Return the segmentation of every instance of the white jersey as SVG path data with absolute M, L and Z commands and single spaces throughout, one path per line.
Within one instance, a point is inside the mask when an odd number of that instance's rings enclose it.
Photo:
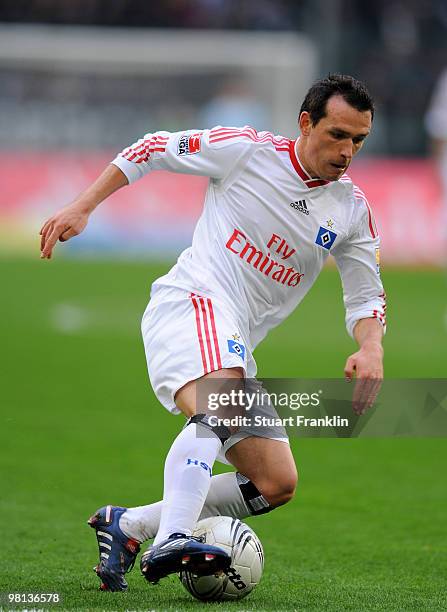
M 283 321 L 298 305 L 313 285 L 330 253 L 334 256 L 342 279 L 347 329 L 351 335 L 358 319 L 373 317 L 385 326 L 385 297 L 379 273 L 379 240 L 373 216 L 364 194 L 345 176 L 338 181 L 331 182 L 310 178 L 297 158 L 296 141 L 266 132 L 256 132 L 252 127 L 224 128 L 219 126 L 210 130 L 195 130 L 173 133 L 162 131 L 150 134 L 124 150 L 113 162 L 121 169 L 131 183 L 153 170 L 164 170 L 210 177 L 203 211 L 195 229 L 191 247 L 185 250 L 169 273 L 154 282 L 153 291 L 160 286 L 172 286 L 214 298 L 225 305 L 234 316 L 251 350 L 265 337 L 269 330 Z

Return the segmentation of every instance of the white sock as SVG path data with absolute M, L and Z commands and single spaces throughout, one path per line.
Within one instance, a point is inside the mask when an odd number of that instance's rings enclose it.
M 251 514 L 244 500 L 235 472 L 229 472 L 211 477 L 210 489 L 198 520 L 213 516 L 230 516 L 235 518 L 244 519 Z M 120 517 L 120 528 L 127 536 L 141 542 L 152 539 L 156 536 L 159 527 L 163 502 L 159 501 L 149 505 L 130 508 Z
M 164 496 L 159 529 L 154 542 L 154 546 L 167 538 L 173 533 L 183 533 L 190 536 L 202 510 L 209 491 L 213 466 L 222 444 L 219 438 L 208 429 L 199 423 L 190 423 L 179 434 L 172 445 L 166 459 L 164 473 Z M 202 430 L 207 432 L 206 436 L 198 437 L 197 432 Z
M 228 516 L 241 519 L 251 515 L 251 513 L 245 501 L 240 488 L 236 472 L 223 473 L 212 478 L 210 489 L 204 506 L 201 514 L 200 519 L 216 516 Z

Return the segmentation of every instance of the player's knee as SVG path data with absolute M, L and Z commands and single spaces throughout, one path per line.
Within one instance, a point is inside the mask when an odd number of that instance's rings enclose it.
M 294 473 L 286 474 L 281 477 L 264 483 L 259 487 L 263 495 L 269 503 L 272 508 L 288 503 L 294 497 L 296 490 L 298 479 L 297 474 L 295 471 Z

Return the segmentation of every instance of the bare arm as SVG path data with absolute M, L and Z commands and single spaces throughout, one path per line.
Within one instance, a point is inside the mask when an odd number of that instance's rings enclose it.
M 99 204 L 117 190 L 128 184 L 128 180 L 122 171 L 111 163 L 95 181 L 70 204 L 60 210 L 46 221 L 40 230 L 41 240 L 41 258 L 51 259 L 53 249 L 58 239 L 62 242 L 66 241 L 82 232 L 86 226 L 90 215 Z
M 368 318 L 359 320 L 354 328 L 354 336 L 359 346 L 359 350 L 355 353 L 348 357 L 344 369 L 346 380 L 351 381 L 355 373 L 357 380 L 353 395 L 353 408 L 356 414 L 362 414 L 373 405 L 380 390 L 383 378 L 383 349 L 382 345 L 383 329 L 381 324 L 374 318 Z
M 160 131 L 146 134 L 135 143 L 124 149 L 89 188 L 78 196 L 71 204 L 59 211 L 44 223 L 40 231 L 41 239 L 41 258 L 50 260 L 54 248 L 58 240 L 63 242 L 82 232 L 87 224 L 89 216 L 98 204 L 120 188 L 141 178 L 154 170 L 162 170 L 209 177 L 215 179 L 222 180 L 230 174 L 240 158 L 248 152 L 252 145 L 250 138 L 247 139 L 244 129 L 230 130 L 231 139 L 221 138 L 227 132 L 226 128 L 217 127 L 213 130 L 173 132 Z

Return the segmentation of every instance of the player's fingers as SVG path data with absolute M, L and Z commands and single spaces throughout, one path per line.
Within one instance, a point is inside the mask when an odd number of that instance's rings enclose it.
M 365 398 L 365 404 L 363 412 L 372 407 L 376 400 L 382 384 L 382 378 L 374 378 L 370 379 L 370 383 L 368 387 L 367 394 Z
M 355 413 L 359 415 L 364 414 L 366 410 L 372 407 L 377 397 L 381 384 L 381 379 L 373 378 L 357 378 L 356 384 L 353 395 L 353 408 Z
M 40 236 L 41 235 L 43 234 L 45 229 L 48 224 L 48 221 L 46 221 L 41 227 L 39 231 Z
M 45 247 L 46 241 L 46 235 L 44 232 L 41 236 L 40 243 L 40 249 L 41 253 L 42 253 Z
M 48 219 L 47 220 L 43 225 L 39 233 L 42 235 L 43 235 L 47 234 L 49 230 L 53 227 L 55 222 L 54 217 L 52 217 Z
M 368 408 L 370 408 L 373 402 L 372 391 L 374 387 L 374 379 L 366 379 L 363 386 L 362 395 L 360 399 L 359 410 L 360 408 L 360 414 L 364 414 Z
M 42 253 L 44 250 L 49 236 L 53 230 L 55 223 L 53 219 L 49 219 L 43 227 L 42 229 L 40 249 L 41 251 L 41 256 L 42 258 Z
M 360 378 L 356 378 L 352 399 L 352 404 L 353 410 L 356 415 L 360 415 L 362 410 L 362 398 L 364 391 L 364 379 Z
M 353 409 L 356 414 L 359 415 L 363 414 L 366 409 L 367 399 L 369 396 L 369 391 L 371 384 L 371 379 L 363 377 L 358 376 L 356 380 L 356 384 L 354 389 L 353 398 Z
M 41 240 L 45 240 L 46 237 L 51 230 L 53 226 L 53 223 L 49 220 L 43 225 L 40 231 L 41 239 Z
M 57 225 L 56 225 L 48 236 L 45 244 L 43 249 L 41 253 L 41 258 L 46 258 L 50 259 L 51 257 L 52 251 L 59 237 L 66 229 Z
M 77 235 L 79 233 L 72 228 L 71 226 L 70 228 L 69 228 L 59 236 L 59 240 L 60 242 L 64 242 Z
M 355 366 L 355 361 L 353 357 L 349 357 L 346 362 L 344 369 L 344 372 L 346 381 L 350 382 L 352 379 L 354 374 Z

